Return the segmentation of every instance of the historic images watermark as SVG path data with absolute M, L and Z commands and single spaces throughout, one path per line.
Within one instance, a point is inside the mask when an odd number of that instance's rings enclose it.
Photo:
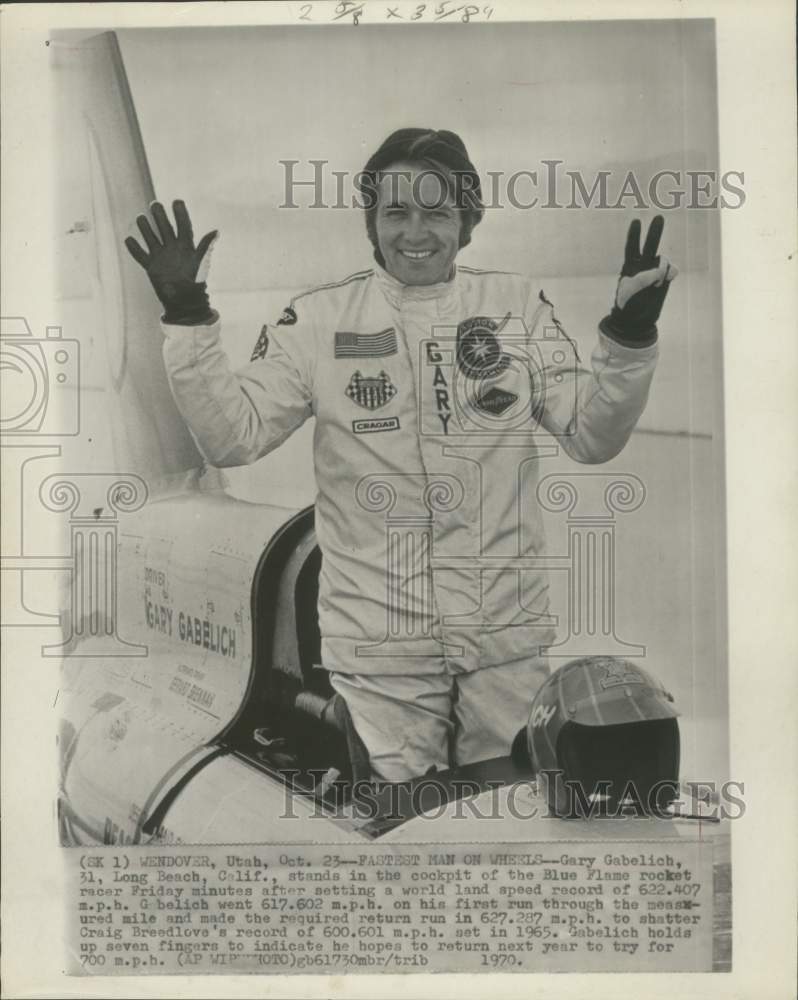
M 535 503 L 542 512 L 565 515 L 568 542 L 563 552 L 532 550 L 529 541 L 529 512 L 520 501 L 515 504 L 512 522 L 495 523 L 500 516 L 490 495 L 495 486 L 488 463 L 498 447 L 505 460 L 505 474 L 521 488 L 529 463 L 544 465 L 559 456 L 563 438 L 575 437 L 580 426 L 576 401 L 579 355 L 542 291 L 533 317 L 474 317 L 456 327 L 438 326 L 419 345 L 416 425 L 438 463 L 422 473 L 365 474 L 356 484 L 353 497 L 366 518 L 383 517 L 385 535 L 385 636 L 380 642 L 356 647 L 357 657 L 445 655 L 455 660 L 465 652 L 436 631 L 435 588 L 443 573 L 473 573 L 481 588 L 475 608 L 462 607 L 439 624 L 457 626 L 458 631 L 511 622 L 528 629 L 530 654 L 569 659 L 587 655 L 645 657 L 646 645 L 619 636 L 616 627 L 617 597 L 615 558 L 617 518 L 637 511 L 646 500 L 646 486 L 637 474 L 593 471 L 546 474 L 536 483 Z M 553 639 L 558 620 L 544 608 L 528 608 L 523 598 L 526 574 L 561 572 L 569 584 L 565 634 Z M 468 507 L 468 517 L 479 524 L 478 541 L 473 551 L 439 552 L 438 537 L 448 518 Z M 575 416 L 553 437 L 543 413 L 559 397 Z M 485 606 L 485 590 L 501 584 L 510 597 L 494 622 Z M 500 552 L 490 542 L 501 527 L 505 542 Z
M 5 317 L 0 320 L 0 386 L 2 390 L 1 441 L 8 474 L 4 498 L 5 505 L 3 558 L 4 608 L 3 628 L 61 626 L 63 641 L 42 646 L 43 656 L 145 656 L 148 647 L 122 639 L 118 634 L 118 515 L 138 510 L 147 501 L 148 487 L 140 477 L 133 474 L 69 472 L 42 475 L 40 461 L 61 459 L 60 439 L 80 435 L 80 341 L 63 337 L 61 326 L 47 326 L 44 338 L 35 337 L 25 317 Z M 33 554 L 30 541 L 41 525 L 32 521 L 31 492 L 37 482 L 36 495 L 43 511 L 69 514 L 70 554 Z M 51 574 L 60 571 L 69 573 L 69 599 L 61 614 L 36 611 L 26 604 L 25 585 L 36 572 Z
M 542 158 L 534 168 L 512 171 L 486 171 L 480 184 L 481 204 L 484 209 L 622 209 L 666 211 L 684 209 L 739 209 L 746 203 L 745 171 L 732 170 L 721 172 L 711 169 L 660 169 L 645 175 L 634 171 L 599 170 L 591 172 L 567 168 L 563 160 Z M 288 158 L 277 161 L 282 168 L 283 196 L 279 209 L 371 209 L 375 207 L 377 194 L 365 173 L 333 169 L 327 159 L 300 160 Z M 397 188 L 401 180 L 411 183 L 414 201 L 428 209 L 439 207 L 446 201 L 448 185 L 440 185 L 438 202 L 430 194 L 429 175 L 440 176 L 433 168 L 413 174 L 400 168 L 380 172 Z M 460 171 L 446 171 L 453 183 L 452 193 L 457 204 L 467 204 L 476 189 L 476 175 Z
M 672 820 L 684 819 L 710 823 L 740 819 L 746 814 L 745 783 L 740 781 L 693 780 L 682 782 L 664 779 L 643 790 L 630 779 L 619 793 L 613 789 L 609 780 L 598 781 L 591 789 L 578 780 L 565 778 L 562 770 L 544 770 L 535 776 L 509 784 L 497 779 L 480 783 L 467 778 L 444 781 L 433 774 L 410 782 L 357 781 L 350 785 L 341 779 L 325 783 L 325 797 L 296 789 L 289 781 L 300 772 L 285 771 L 283 818 L 298 818 L 293 806 L 296 799 L 314 807 L 309 817 L 329 820 L 334 818 L 364 821 L 379 819 L 381 823 L 400 822 L 409 818 L 435 820 L 446 814 L 456 820 L 529 820 L 537 818 L 626 820 L 655 817 Z M 558 792 L 565 807 L 555 809 L 552 802 Z M 320 780 L 326 777 L 326 772 L 310 772 Z

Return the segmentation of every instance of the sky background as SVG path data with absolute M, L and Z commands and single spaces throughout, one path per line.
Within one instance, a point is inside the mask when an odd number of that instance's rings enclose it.
M 297 27 L 121 32 L 120 42 L 159 198 L 185 197 L 201 229 L 219 228 L 222 236 L 214 262 L 214 282 L 223 290 L 314 285 L 358 269 L 372 260 L 360 210 L 279 210 L 285 187 L 282 160 L 300 160 L 296 177 L 312 177 L 309 159 L 326 159 L 332 169 L 356 173 L 391 130 L 410 125 L 454 130 L 462 137 L 483 180 L 489 171 L 543 170 L 542 159 L 557 159 L 592 178 L 598 170 L 612 170 L 616 192 L 627 169 L 645 179 L 658 169 L 717 169 L 714 43 L 711 22 L 648 22 L 451 25 L 445 34 L 433 25 L 398 29 L 374 26 L 345 31 Z M 489 211 L 462 261 L 546 276 L 613 273 L 627 228 L 624 210 L 590 212 L 508 209 Z M 686 270 L 707 267 L 707 227 L 714 213 L 669 211 L 665 243 Z M 518 192 L 526 199 L 529 188 L 522 182 Z

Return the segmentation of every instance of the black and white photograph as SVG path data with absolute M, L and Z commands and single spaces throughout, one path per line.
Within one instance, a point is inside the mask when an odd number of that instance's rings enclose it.
M 778 768 L 794 780 L 794 675 L 787 669 L 795 639 L 769 632 L 796 592 L 788 555 L 795 436 L 786 400 L 794 373 L 795 266 L 795 144 L 768 182 L 761 173 L 765 144 L 745 160 L 769 98 L 755 93 L 744 111 L 730 99 L 791 24 L 786 4 L 772 3 L 755 57 L 730 84 L 728 52 L 740 50 L 744 15 L 686 9 L 523 8 L 507 4 L 326 2 L 298 4 L 42 5 L 35 22 L 47 115 L 29 110 L 11 40 L 4 74 L 2 370 L 4 727 L 6 864 L 26 846 L 18 805 L 26 778 L 12 738 L 40 743 L 33 772 L 42 878 L 29 898 L 15 872 L 13 906 L 28 915 L 37 893 L 47 898 L 57 981 L 11 958 L 16 995 L 211 995 L 229 980 L 242 997 L 283 986 L 288 994 L 367 995 L 483 995 L 497 973 L 510 992 L 593 981 L 600 995 L 663 995 L 679 981 L 688 995 L 789 996 L 786 961 L 749 993 L 755 938 L 739 933 L 773 904 L 770 947 L 787 947 L 794 908 L 795 807 L 764 802 Z M 787 64 L 767 77 L 773 116 L 795 127 Z M 752 909 L 737 902 L 771 877 L 759 863 L 789 871 L 790 909 L 762 888 Z M 772 859 L 737 863 L 759 828 Z M 755 766 L 740 763 L 766 739 Z

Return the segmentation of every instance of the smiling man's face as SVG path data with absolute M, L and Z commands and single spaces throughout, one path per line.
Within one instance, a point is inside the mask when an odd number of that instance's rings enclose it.
M 399 162 L 392 165 L 382 174 L 379 182 L 376 215 L 376 229 L 379 248 L 385 261 L 386 270 L 405 285 L 427 285 L 445 281 L 449 278 L 459 247 L 461 216 L 440 178 L 428 168 Z

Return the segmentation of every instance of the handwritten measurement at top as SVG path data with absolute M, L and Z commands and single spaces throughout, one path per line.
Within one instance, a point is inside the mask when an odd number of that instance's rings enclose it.
M 490 20 L 495 8 L 487 4 L 459 3 L 455 0 L 441 0 L 435 3 L 420 3 L 413 5 L 405 5 L 385 3 L 367 5 L 366 0 L 341 0 L 335 4 L 315 3 L 305 3 L 298 5 L 297 20 L 317 23 L 343 21 L 357 26 L 367 11 L 374 22 L 388 21 L 427 22 L 456 21 L 467 23 Z

